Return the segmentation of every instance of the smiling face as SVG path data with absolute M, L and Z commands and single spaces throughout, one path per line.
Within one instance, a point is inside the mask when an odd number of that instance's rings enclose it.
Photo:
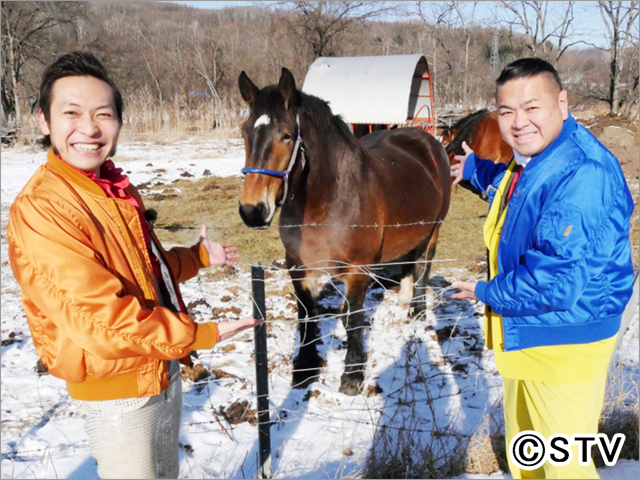
M 115 151 L 121 126 L 118 120 L 112 90 L 108 84 L 94 77 L 88 76 L 71 76 L 58 79 L 53 83 L 49 122 L 45 119 L 44 112 L 40 111 L 40 125 L 43 134 L 50 136 L 53 149 L 65 162 L 81 170 L 94 173 L 99 176 L 100 167 Z
M 557 137 L 561 130 L 564 122 L 568 117 L 568 99 L 566 90 L 561 90 L 552 77 L 546 74 L 540 74 L 534 76 L 509 80 L 497 89 L 498 121 L 501 134 L 506 143 L 514 150 L 525 156 L 531 156 L 539 154 Z

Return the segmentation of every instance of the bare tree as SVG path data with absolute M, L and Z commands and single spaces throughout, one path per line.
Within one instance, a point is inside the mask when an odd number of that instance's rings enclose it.
M 22 115 L 22 71 L 25 64 L 30 61 L 47 62 L 51 51 L 55 51 L 47 35 L 49 30 L 62 24 L 73 25 L 84 12 L 84 4 L 77 2 L 4 2 L 0 4 L 2 20 L 1 29 L 1 48 L 2 66 L 0 94 L 4 117 L 13 121 L 15 126 L 19 129 Z
M 298 14 L 291 19 L 291 27 L 295 36 L 310 47 L 315 58 L 322 56 L 335 56 L 335 44 L 340 35 L 348 29 L 363 23 L 367 20 L 375 18 L 390 11 L 391 7 L 387 6 L 385 2 L 349 1 L 322 1 L 308 1 L 278 2 L 275 8 L 284 8 L 292 10 Z
M 626 100 L 637 105 L 638 79 L 638 71 L 637 60 L 635 67 L 635 79 L 632 78 L 633 84 L 632 95 L 621 95 L 621 74 L 624 70 L 626 57 L 629 52 L 635 50 L 635 54 L 630 59 L 637 58 L 638 40 L 638 29 L 639 1 L 599 1 L 600 12 L 607 30 L 607 38 L 609 42 L 610 66 L 609 91 L 607 96 L 603 99 L 609 103 L 610 109 L 610 115 L 617 115 Z M 632 99 L 625 98 L 632 97 Z
M 629 119 L 633 118 L 637 119 L 639 112 L 639 103 L 640 99 L 639 92 L 639 79 L 640 63 L 639 58 L 640 50 L 638 47 L 637 37 L 633 44 L 628 50 L 627 74 L 625 75 L 628 80 L 621 99 L 620 114 L 624 117 Z
M 588 8 L 599 17 L 600 9 L 597 1 L 586 7 L 576 2 L 570 10 L 568 2 L 550 3 L 545 17 L 542 2 L 537 3 L 544 23 L 544 37 L 540 30 L 532 43 L 523 32 L 516 14 L 493 2 L 490 9 L 481 3 L 445 0 L 436 2 L 396 2 L 390 7 L 374 2 L 281 2 L 249 7 L 234 6 L 215 10 L 196 9 L 164 2 L 1 2 L 2 56 L 2 127 L 27 117 L 29 104 L 35 103 L 42 68 L 59 53 L 79 48 L 93 50 L 110 69 L 128 103 L 148 105 L 154 113 L 162 112 L 162 121 L 148 125 L 154 128 L 174 119 L 194 120 L 219 110 L 221 123 L 236 121 L 234 115 L 225 116 L 225 109 L 243 108 L 235 80 L 240 70 L 246 70 L 262 84 L 277 80 L 282 66 L 287 66 L 301 82 L 316 55 L 377 55 L 411 53 L 424 53 L 428 59 L 433 80 L 434 95 L 439 105 L 492 101 L 494 88 L 489 69 L 492 28 L 502 25 L 513 28 L 500 30 L 500 54 L 505 60 L 530 55 L 533 50 L 542 57 L 545 44 L 551 61 L 566 50 L 560 61 L 567 76 L 567 85 L 576 91 L 599 87 L 598 97 L 609 102 L 609 61 L 603 51 L 610 52 L 608 41 L 601 49 L 571 49 L 583 10 Z M 619 32 L 619 49 L 614 54 L 619 73 L 617 104 L 622 115 L 632 113 L 637 95 L 638 61 L 636 26 L 625 45 Z M 529 5 L 526 16 L 534 33 L 537 14 Z M 622 33 L 637 15 L 627 16 L 622 24 L 622 10 L 618 21 Z M 29 126 L 37 129 L 34 117 L 29 117 Z M 132 118 L 141 110 L 126 109 Z M 618 2 L 604 2 L 613 11 Z M 509 2 L 512 6 L 521 7 L 524 2 Z M 484 17 L 488 12 L 501 22 Z M 622 2 L 626 6 L 636 6 L 637 2 Z M 81 12 L 82 16 L 73 15 L 74 8 Z M 552 35 L 554 26 L 561 28 Z
M 197 21 L 191 24 L 190 34 L 185 37 L 190 46 L 194 61 L 193 66 L 197 74 L 205 83 L 213 100 L 214 108 L 219 108 L 220 104 L 220 96 L 218 92 L 218 85 L 224 74 L 224 70 L 221 65 L 221 50 L 222 40 L 216 40 L 216 33 L 209 28 L 201 29 Z
M 468 87 L 467 83 L 468 77 L 469 53 L 469 47 L 471 39 L 470 28 L 474 23 L 476 6 L 477 8 L 478 1 L 468 2 L 462 4 L 459 2 L 453 1 L 451 2 L 452 9 L 457 13 L 457 21 L 462 29 L 464 34 L 465 48 L 464 74 L 463 95 L 463 104 L 468 105 Z M 471 6 L 470 13 L 466 7 Z
M 584 41 L 576 36 L 573 30 L 575 1 L 555 2 L 535 0 L 531 1 L 496 1 L 495 3 L 507 15 L 498 22 L 508 25 L 509 29 L 521 28 L 527 40 L 527 45 L 532 55 L 542 58 L 552 63 L 556 64 L 568 48 Z
M 162 108 L 163 102 L 163 98 L 162 89 L 160 83 L 160 79 L 161 75 L 158 63 L 160 56 L 156 51 L 156 46 L 151 37 L 152 34 L 147 29 L 141 22 L 138 22 L 134 34 L 137 40 L 141 39 L 147 46 L 140 48 L 140 52 L 144 60 L 147 70 L 152 78 L 155 86 L 158 97 L 158 103 Z
M 450 81 L 444 81 L 446 75 L 442 75 L 442 81 L 440 81 L 438 65 L 438 46 L 442 49 L 445 55 L 445 64 L 451 72 L 454 69 L 451 61 L 451 52 L 444 41 L 444 36 L 446 32 L 451 26 L 451 18 L 453 11 L 453 2 L 425 2 L 417 1 L 415 3 L 418 16 L 426 25 L 431 42 L 431 54 L 430 69 L 432 77 L 433 89 L 434 96 L 439 99 L 442 95 L 445 99 L 449 99 Z

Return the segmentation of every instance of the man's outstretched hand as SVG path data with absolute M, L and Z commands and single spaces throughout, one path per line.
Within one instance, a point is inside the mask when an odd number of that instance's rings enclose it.
M 243 331 L 256 326 L 263 324 L 266 320 L 258 320 L 252 317 L 246 317 L 239 320 L 220 322 L 217 324 L 220 337 L 220 341 L 225 340 Z
M 451 176 L 456 178 L 452 181 L 452 186 L 455 186 L 463 180 L 462 173 L 463 175 L 464 166 L 467 158 L 473 151 L 468 145 L 464 140 L 462 143 L 462 147 L 465 152 L 465 155 L 457 155 L 453 157 L 460 163 L 451 166 Z
M 208 233 L 208 228 L 204 223 L 201 228 L 200 237 L 199 241 L 204 245 L 208 252 L 210 265 L 228 265 L 232 266 L 237 264 L 240 257 L 238 250 L 238 248 L 230 244 L 222 244 L 209 241 L 207 237 Z
M 451 295 L 451 298 L 458 299 L 464 299 L 479 300 L 475 294 L 475 290 L 477 282 L 454 281 L 451 286 L 460 290 L 460 292 L 455 293 Z

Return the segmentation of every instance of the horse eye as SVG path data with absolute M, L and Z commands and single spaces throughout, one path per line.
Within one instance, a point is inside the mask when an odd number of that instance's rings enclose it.
M 281 141 L 288 141 L 292 139 L 292 135 L 288 133 L 282 134 Z

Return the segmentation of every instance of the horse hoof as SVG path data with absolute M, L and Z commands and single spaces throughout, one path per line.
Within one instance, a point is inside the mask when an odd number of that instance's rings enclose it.
M 339 388 L 339 392 L 350 396 L 354 396 L 362 393 L 362 386 L 363 380 L 353 379 L 348 379 L 343 376 L 340 387 Z

